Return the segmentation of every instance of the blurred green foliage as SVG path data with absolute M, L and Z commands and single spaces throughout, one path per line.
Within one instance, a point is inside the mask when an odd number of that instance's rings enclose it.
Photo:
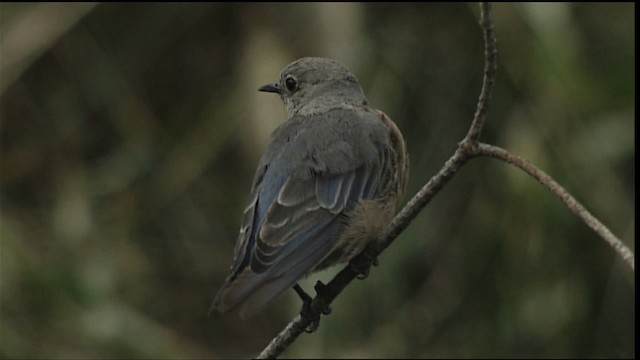
M 0 5 L 1 257 L 1 358 L 207 358 L 255 356 L 301 307 L 293 291 L 282 296 L 262 314 L 247 321 L 228 315 L 205 316 L 212 297 L 226 275 L 253 172 L 270 133 L 285 117 L 278 97 L 256 92 L 258 86 L 276 79 L 282 66 L 302 56 L 325 56 L 342 61 L 356 73 L 371 103 L 391 116 L 405 133 L 411 160 L 410 197 L 441 167 L 465 133 L 474 111 L 482 80 L 483 48 L 476 4 L 363 3 L 251 4 L 121 4 L 4 3 Z M 354 283 L 340 297 L 316 334 L 302 336 L 283 356 L 292 357 L 635 357 L 634 275 L 600 239 L 537 182 L 513 168 L 491 159 L 471 160 L 386 252 L 367 280 Z M 494 8 L 499 56 L 497 83 L 482 140 L 508 149 L 527 158 L 545 170 L 633 248 L 635 180 L 635 4 L 629 3 L 495 4 Z M 304 283 L 307 288 L 319 277 L 314 275 Z M 332 271 L 318 275 L 328 280 Z

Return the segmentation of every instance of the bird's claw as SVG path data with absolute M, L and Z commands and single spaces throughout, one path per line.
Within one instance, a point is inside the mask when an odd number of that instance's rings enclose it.
M 316 298 L 317 301 L 321 310 L 321 313 L 325 315 L 329 315 L 332 311 L 330 304 L 326 302 L 326 296 L 327 286 L 320 281 L 317 281 L 317 282 L 314 287 L 315 290 L 317 295 Z
M 369 274 L 371 266 L 378 266 L 379 264 L 377 256 L 372 256 L 369 251 L 365 250 L 361 255 L 353 259 L 349 264 L 352 270 L 357 274 L 356 277 L 360 280 L 366 279 Z
M 299 315 L 304 319 L 310 319 L 310 324 L 303 330 L 308 333 L 313 333 L 318 329 L 321 315 L 329 315 L 332 310 L 329 304 L 327 303 L 323 294 L 326 290 L 326 285 L 319 281 L 318 281 L 314 287 L 317 295 L 315 299 L 312 299 L 297 283 L 294 288 L 303 301 L 303 305 Z

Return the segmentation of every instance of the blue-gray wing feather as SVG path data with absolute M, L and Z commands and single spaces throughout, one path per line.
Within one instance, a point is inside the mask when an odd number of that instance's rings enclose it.
M 378 136 L 377 142 L 366 138 L 361 146 L 337 139 L 323 154 L 303 141 L 285 143 L 265 154 L 256 174 L 249 204 L 245 210 L 241 230 L 234 254 L 234 259 L 230 274 L 213 304 L 224 311 L 242 303 L 247 313 L 256 311 L 285 289 L 291 286 L 302 276 L 308 272 L 333 250 L 336 241 L 346 224 L 345 218 L 360 200 L 377 198 L 388 180 L 391 163 L 390 149 L 384 137 Z M 300 151 L 304 156 L 295 157 Z

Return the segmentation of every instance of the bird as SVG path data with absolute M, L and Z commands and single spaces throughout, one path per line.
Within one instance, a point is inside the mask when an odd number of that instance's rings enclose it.
M 248 203 L 244 211 L 229 273 L 214 299 L 210 312 L 215 309 L 219 312 L 238 311 L 241 318 L 251 317 L 260 312 L 280 294 L 297 285 L 298 280 L 313 273 L 348 261 L 360 253 L 371 241 L 377 241 L 392 219 L 405 192 L 408 176 L 408 158 L 404 139 L 398 127 L 385 113 L 370 106 L 356 77 L 346 66 L 336 60 L 316 57 L 303 57 L 285 66 L 277 81 L 260 87 L 259 91 L 278 94 L 284 104 L 288 119 L 274 130 L 256 170 Z

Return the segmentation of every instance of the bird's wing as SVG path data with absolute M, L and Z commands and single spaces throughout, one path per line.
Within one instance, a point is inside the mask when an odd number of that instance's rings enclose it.
M 389 147 L 378 146 L 375 161 L 355 165 L 353 169 L 336 174 L 318 174 L 302 179 L 293 173 L 285 174 L 270 170 L 269 164 L 259 169 L 249 205 L 244 212 L 243 224 L 236 248 L 231 274 L 214 300 L 214 305 L 221 311 L 226 311 L 242 303 L 241 315 L 249 316 L 259 310 L 281 292 L 292 285 L 330 253 L 345 224 L 344 217 L 360 199 L 374 199 L 387 180 L 392 158 Z

